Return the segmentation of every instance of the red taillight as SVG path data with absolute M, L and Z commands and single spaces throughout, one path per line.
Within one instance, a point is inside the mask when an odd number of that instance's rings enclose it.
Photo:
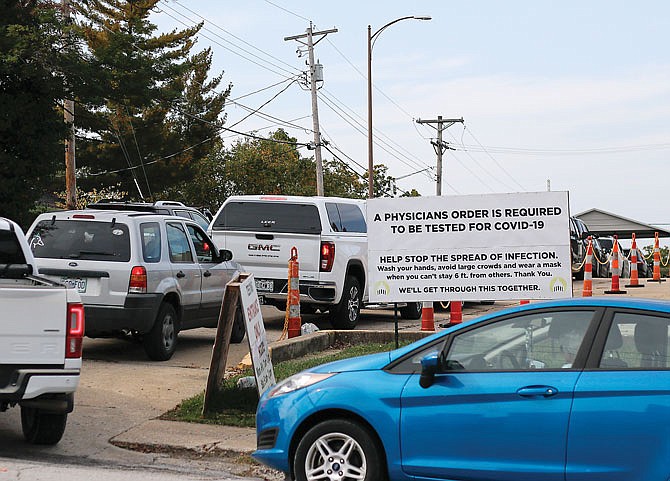
M 84 331 L 84 306 L 80 303 L 68 303 L 67 309 L 66 344 L 65 358 L 80 358 L 82 355 L 82 350 Z
M 320 259 L 320 272 L 330 272 L 333 266 L 335 253 L 335 246 L 333 242 L 324 241 L 321 242 Z
M 131 271 L 128 292 L 131 293 L 147 293 L 147 278 L 146 269 L 142 266 L 134 266 Z

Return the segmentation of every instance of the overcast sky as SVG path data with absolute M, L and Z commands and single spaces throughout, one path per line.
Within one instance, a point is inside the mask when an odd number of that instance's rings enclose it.
M 454 149 L 445 153 L 442 195 L 546 191 L 548 180 L 553 191 L 569 191 L 572 215 L 595 208 L 656 225 L 670 224 L 670 161 L 670 3 L 666 0 L 633 2 L 612 0 L 510 1 L 469 1 L 433 0 L 417 2 L 398 1 L 208 0 L 164 0 L 153 18 L 162 32 L 207 19 L 197 47 L 213 46 L 215 74 L 224 71 L 224 82 L 233 84 L 231 98 L 253 110 L 274 98 L 260 111 L 283 122 L 254 115 L 234 126 L 235 130 L 265 135 L 281 126 L 301 142 L 313 141 L 310 92 L 291 80 L 306 70 L 306 53 L 298 58 L 296 41 L 284 41 L 284 37 L 303 34 L 312 20 L 315 31 L 338 28 L 318 43 L 314 50 L 324 69 L 324 83 L 319 92 L 319 115 L 323 138 L 330 142 L 331 150 L 362 174 L 367 167 L 367 25 L 374 31 L 396 18 L 412 15 L 430 15 L 432 21 L 404 20 L 381 32 L 373 49 L 375 163 L 386 164 L 401 190 L 417 189 L 423 196 L 436 194 L 434 174 L 436 155 L 429 141 L 437 136 L 433 128 L 415 123 L 416 119 L 463 118 L 466 125 L 454 124 L 443 135 Z M 226 125 L 232 126 L 249 114 L 242 106 L 228 105 Z M 224 134 L 229 145 L 236 139 Z M 333 158 L 326 150 L 323 158 Z

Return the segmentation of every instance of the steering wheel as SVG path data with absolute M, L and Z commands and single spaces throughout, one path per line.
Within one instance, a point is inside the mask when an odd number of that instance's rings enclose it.
M 508 360 L 511 364 L 513 369 L 521 369 L 521 366 L 516 358 L 513 353 L 508 350 L 504 350 L 500 353 L 499 358 L 500 368 L 504 368 L 503 363 L 504 365 L 504 360 Z

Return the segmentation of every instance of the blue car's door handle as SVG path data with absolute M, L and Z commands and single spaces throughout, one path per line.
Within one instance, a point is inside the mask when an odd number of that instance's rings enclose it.
M 527 386 L 517 390 L 517 394 L 524 397 L 550 397 L 555 395 L 559 392 L 556 388 L 549 386 Z

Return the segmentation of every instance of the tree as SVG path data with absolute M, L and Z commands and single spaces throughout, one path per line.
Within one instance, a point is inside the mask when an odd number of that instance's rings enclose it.
M 311 173 L 315 172 L 315 165 L 313 160 L 304 158 L 299 153 L 296 139 L 291 137 L 282 129 L 278 129 L 266 139 L 254 138 L 247 138 L 234 144 L 232 148 L 226 153 L 223 159 L 223 177 L 228 187 L 227 195 L 240 194 L 272 194 L 295 195 L 315 195 L 316 189 L 316 178 Z
M 213 142 L 225 119 L 221 114 L 231 86 L 217 93 L 223 75 L 208 79 L 212 58 L 210 49 L 190 55 L 196 36 L 202 25 L 157 35 L 156 26 L 149 21 L 150 11 L 160 0 L 87 0 L 77 12 L 83 20 L 79 27 L 93 58 L 92 62 L 99 74 L 103 108 L 92 107 L 84 98 L 79 98 L 81 109 L 75 121 L 81 133 L 78 163 L 99 174 L 82 180 L 83 187 L 89 189 L 119 183 L 136 197 L 153 197 L 191 180 L 194 172 L 193 163 L 206 156 L 215 146 Z
M 375 164 L 373 170 L 373 189 L 374 197 L 395 197 L 395 178 L 387 175 L 388 167 L 382 164 Z M 366 170 L 366 178 L 369 176 Z
M 0 190 L 0 203 L 3 215 L 12 218 L 25 228 L 32 220 L 30 209 L 45 191 L 52 181 L 64 156 L 62 140 L 65 133 L 62 111 L 59 107 L 67 89 L 62 77 L 63 69 L 63 41 L 61 35 L 59 12 L 35 0 L 9 0 L 4 2 L 0 23 L 0 110 L 3 114 L 0 118 L 0 180 L 3 186 Z
M 338 160 L 330 161 L 324 160 L 324 192 L 326 196 L 333 196 L 349 198 L 365 198 L 367 194 L 367 184 L 362 176 L 357 173 L 346 164 Z

